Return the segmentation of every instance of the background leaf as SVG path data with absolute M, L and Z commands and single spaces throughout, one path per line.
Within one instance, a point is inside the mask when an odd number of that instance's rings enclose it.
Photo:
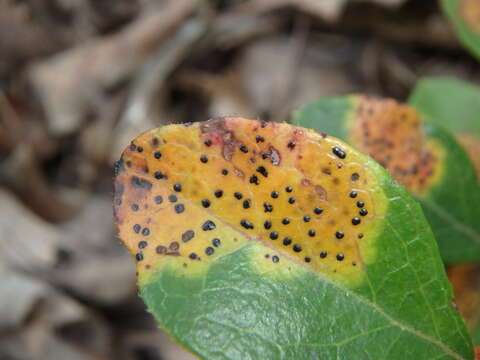
M 351 96 L 336 98 L 324 99 L 311 103 L 294 114 L 294 124 L 317 129 L 328 128 L 332 134 L 349 142 L 361 150 L 367 152 L 378 161 L 412 192 L 421 203 L 438 242 L 443 259 L 448 263 L 460 263 L 480 260 L 480 224 L 478 220 L 480 213 L 477 205 L 480 201 L 480 190 L 474 169 L 465 152 L 448 131 L 431 121 L 421 121 L 420 116 L 413 108 L 399 104 L 392 100 L 380 100 L 359 96 Z
M 457 139 L 466 150 L 477 171 L 477 175 L 480 174 L 480 88 L 472 84 L 454 78 L 444 77 L 431 77 L 420 80 L 410 97 L 409 103 L 418 109 L 423 113 L 429 115 L 431 119 L 439 123 L 454 133 Z
M 480 88 L 474 85 L 458 79 L 447 77 L 427 77 L 418 82 L 408 101 L 411 105 L 417 108 L 423 113 L 430 116 L 432 120 L 438 122 L 451 131 L 456 134 L 460 134 L 467 133 L 476 137 L 480 140 Z
M 449 268 L 448 273 L 449 279 L 453 286 L 455 294 L 455 302 L 463 316 L 472 335 L 474 344 L 480 347 L 480 308 L 478 305 L 480 302 L 480 264 L 464 264 Z
M 150 131 L 136 138 L 117 164 L 115 215 L 120 237 L 136 258 L 141 296 L 156 319 L 179 342 L 201 357 L 212 359 L 325 359 L 378 358 L 473 359 L 473 349 L 464 324 L 452 304 L 453 297 L 433 236 L 418 204 L 373 160 L 340 141 L 321 133 L 284 124 L 266 123 L 236 118 L 223 118 L 202 123 L 168 126 Z
M 477 58 L 480 57 L 480 3 L 476 0 L 441 0 L 442 8 L 445 14 L 451 22 L 461 41 Z

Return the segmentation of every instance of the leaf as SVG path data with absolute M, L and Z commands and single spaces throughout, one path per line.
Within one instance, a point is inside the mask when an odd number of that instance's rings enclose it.
M 480 264 L 464 264 L 449 268 L 448 273 L 449 279 L 453 286 L 455 295 L 455 302 L 459 309 L 472 335 L 474 344 L 480 347 Z
M 442 8 L 444 13 L 448 18 L 452 24 L 460 40 L 477 58 L 480 57 L 480 3 L 476 0 L 441 0 Z
M 473 359 L 473 349 L 463 321 L 452 305 L 453 296 L 430 229 L 417 203 L 375 162 L 339 140 L 314 131 L 283 124 L 261 122 L 237 118 L 221 118 L 201 123 L 165 126 L 140 135 L 124 152 L 116 167 L 114 211 L 120 237 L 136 259 L 140 294 L 157 321 L 180 343 L 202 358 L 215 359 Z
M 469 83 L 454 78 L 446 77 L 428 77 L 419 81 L 416 86 L 409 99 L 409 104 L 417 108 L 437 122 L 456 134 L 460 134 L 467 133 L 480 139 L 480 88 Z
M 446 263 L 460 263 L 480 260 L 480 210 L 478 206 L 480 202 L 480 188 L 477 182 L 475 171 L 464 150 L 446 130 L 423 117 L 414 109 L 391 100 L 374 99 L 363 96 L 347 96 L 316 101 L 296 112 L 293 120 L 295 124 L 318 129 L 326 129 L 333 135 L 342 138 L 373 157 L 381 164 L 419 200 L 437 239 L 442 257 Z
M 480 88 L 468 83 L 454 78 L 442 77 L 430 77 L 424 79 L 419 82 L 410 97 L 409 103 L 454 133 L 457 139 L 467 152 L 479 175 L 480 173 Z

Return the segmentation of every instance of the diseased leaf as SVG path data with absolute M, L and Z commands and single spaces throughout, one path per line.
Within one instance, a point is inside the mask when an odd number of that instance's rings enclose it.
M 324 99 L 312 103 L 299 110 L 294 116 L 294 124 L 320 129 L 328 127 L 332 135 L 342 138 L 373 157 L 382 165 L 420 201 L 438 242 L 443 260 L 448 263 L 460 263 L 480 260 L 480 210 L 478 206 L 480 202 L 480 190 L 474 169 L 465 152 L 450 133 L 441 127 L 421 117 L 415 109 L 388 99 L 384 100 L 360 96 L 347 96 L 338 98 Z
M 474 345 L 480 346 L 480 264 L 465 264 L 452 267 L 448 269 L 448 275 L 454 289 L 455 298 L 455 302 L 464 318 L 468 328 L 472 334 Z
M 451 22 L 460 40 L 477 58 L 480 57 L 480 2 L 477 0 L 441 0 L 442 8 L 445 14 Z
M 140 294 L 157 321 L 180 343 L 202 358 L 220 359 L 473 359 L 473 348 L 465 326 L 452 304 L 453 296 L 430 229 L 417 203 L 374 161 L 339 140 L 314 131 L 284 124 L 268 123 L 238 118 L 221 118 L 201 123 L 167 126 L 142 134 L 126 149 L 116 167 L 114 210 L 120 237 L 136 259 Z

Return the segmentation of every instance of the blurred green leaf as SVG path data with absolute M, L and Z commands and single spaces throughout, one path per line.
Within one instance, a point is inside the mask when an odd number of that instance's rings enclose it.
M 419 81 L 409 99 L 409 103 L 431 118 L 456 134 L 465 133 L 476 136 L 480 141 L 480 88 L 464 81 L 448 77 L 428 77 Z
M 302 108 L 294 114 L 293 120 L 294 124 L 319 130 L 328 129 L 331 135 L 337 136 L 370 155 L 378 161 L 413 193 L 421 204 L 437 239 L 442 257 L 447 264 L 480 261 L 480 190 L 474 168 L 463 148 L 447 130 L 419 115 L 413 108 L 399 104 L 391 100 L 381 100 L 358 96 L 346 96 L 318 100 Z M 425 166 L 432 163 L 437 163 L 434 168 L 429 169 Z
M 441 0 L 442 8 L 444 13 L 448 18 L 452 24 L 460 40 L 471 52 L 474 55 L 478 58 L 480 57 L 480 2 L 477 0 Z
M 267 123 L 237 118 L 222 118 L 202 123 L 167 126 L 139 135 L 118 161 L 115 185 L 115 217 L 120 237 L 137 260 L 140 294 L 149 310 L 174 339 L 203 359 L 473 359 L 473 349 L 463 321 L 452 305 L 453 295 L 431 231 L 418 204 L 386 171 L 371 159 L 342 142 L 314 131 L 285 124 Z

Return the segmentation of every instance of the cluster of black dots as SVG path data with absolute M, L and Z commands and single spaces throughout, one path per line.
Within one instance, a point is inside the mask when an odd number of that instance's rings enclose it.
M 173 184 L 173 193 L 168 196 L 168 200 L 174 204 L 174 209 L 177 214 L 185 212 L 185 204 L 177 203 L 178 199 L 175 193 L 182 192 L 182 184 Z M 261 177 L 268 178 L 269 172 L 265 166 L 258 166 L 255 171 L 249 178 L 249 183 L 256 186 L 261 184 Z M 364 200 L 358 200 L 355 205 L 359 208 L 358 215 L 351 219 L 351 223 L 356 226 L 362 222 L 361 217 L 368 215 Z M 180 246 L 179 242 L 172 242 L 168 248 L 161 245 L 156 248 L 156 253 L 167 255 L 177 254 Z M 274 201 L 282 197 L 280 191 L 274 189 L 270 195 L 272 202 L 263 202 L 263 209 L 265 213 L 272 213 L 274 209 Z M 214 198 L 219 199 L 225 195 L 223 189 L 215 189 L 212 195 L 212 199 L 205 198 L 200 201 L 202 207 L 209 208 Z M 284 246 L 291 247 L 294 252 L 299 253 L 303 251 L 302 246 L 289 237 L 284 237 L 281 241 Z M 252 207 L 252 199 L 244 198 L 242 192 L 233 192 L 233 197 L 239 201 L 244 210 Z M 210 256 L 215 253 L 215 249 L 221 245 L 220 239 L 214 238 L 204 251 L 206 256 Z M 290 204 L 295 204 L 296 198 L 291 194 L 295 191 L 291 185 L 284 188 L 286 201 Z M 150 233 L 148 227 L 142 228 L 140 224 L 134 224 L 133 232 L 147 237 Z M 239 225 L 247 230 L 253 230 L 256 225 L 248 219 L 244 218 L 240 220 Z M 206 220 L 201 227 L 202 231 L 210 231 L 215 230 L 216 226 L 212 220 Z M 332 148 L 332 153 L 340 159 L 345 159 L 347 155 L 345 151 L 336 146 Z M 193 239 L 195 235 L 194 230 L 187 230 L 182 236 L 181 240 L 185 243 Z M 278 231 L 270 231 L 269 237 L 273 242 L 281 237 Z M 337 230 L 334 235 L 336 239 L 341 240 L 346 236 L 343 231 Z M 158 171 L 153 174 L 156 179 L 167 179 L 166 175 Z M 199 158 L 200 163 L 207 164 L 209 160 L 206 154 L 202 154 Z M 142 239 L 138 244 L 139 250 L 146 248 L 149 243 Z M 267 230 L 272 230 L 272 222 L 268 219 L 262 226 Z M 320 207 L 313 207 L 312 212 L 317 215 L 322 214 L 324 210 Z M 245 154 L 249 153 L 248 146 L 241 144 L 238 149 Z M 136 146 L 132 143 L 130 149 L 143 153 L 144 149 L 140 146 Z M 309 229 L 306 235 L 312 238 L 317 235 L 315 229 Z M 191 252 L 188 257 L 193 260 L 200 260 L 200 255 Z M 318 255 L 319 259 L 326 259 L 329 254 L 325 251 L 321 251 Z M 337 261 L 343 261 L 346 256 L 342 253 L 337 253 L 335 257 Z M 156 204 L 162 204 L 164 199 L 158 194 L 154 199 Z M 154 159 L 159 159 L 163 156 L 160 151 L 153 151 Z M 311 215 L 305 214 L 302 222 L 309 223 L 312 219 Z M 296 145 L 295 141 L 291 141 L 285 146 L 289 149 L 294 149 Z M 359 194 L 355 191 L 351 191 L 348 196 L 355 200 Z M 286 226 L 292 222 L 289 218 L 282 218 L 282 224 Z M 354 172 L 351 176 L 352 181 L 357 181 L 361 176 Z M 255 141 L 258 143 L 266 141 L 262 136 L 256 136 Z M 224 168 L 220 171 L 223 176 L 229 175 L 229 169 Z M 281 259 L 275 254 L 271 259 L 275 264 Z M 143 260 L 143 254 L 138 252 L 135 257 L 139 261 Z M 209 148 L 212 144 L 212 140 L 205 140 L 204 145 Z M 309 264 L 312 260 L 311 256 L 305 256 L 304 261 Z M 133 211 L 139 211 L 138 203 L 131 206 Z M 271 157 L 270 153 L 262 154 L 263 160 Z M 363 238 L 363 234 L 359 233 L 358 238 Z

